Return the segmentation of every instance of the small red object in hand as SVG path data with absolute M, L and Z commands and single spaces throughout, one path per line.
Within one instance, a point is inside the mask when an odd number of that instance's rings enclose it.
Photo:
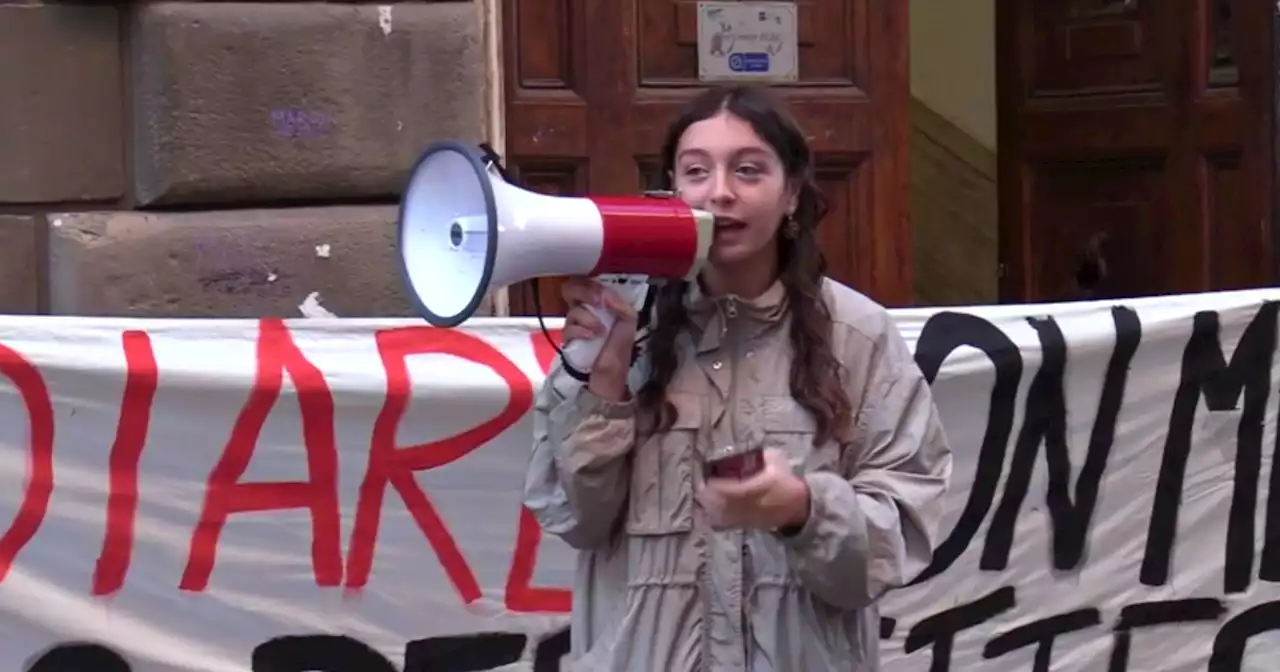
M 730 478 L 739 480 L 748 478 L 760 472 L 764 466 L 763 450 L 759 448 L 745 450 L 739 450 L 727 449 L 711 457 L 704 462 L 704 473 L 711 478 Z

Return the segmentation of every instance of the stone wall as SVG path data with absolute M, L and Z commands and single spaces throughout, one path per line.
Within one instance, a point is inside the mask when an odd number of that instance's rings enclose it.
M 412 315 L 399 275 L 393 238 L 397 195 L 417 154 L 434 138 L 484 139 L 487 120 L 482 16 L 473 2 L 337 3 L 270 2 L 256 3 L 174 2 L 79 4 L 0 1 L 0 313 L 161 317 L 294 317 L 326 310 L 343 317 Z

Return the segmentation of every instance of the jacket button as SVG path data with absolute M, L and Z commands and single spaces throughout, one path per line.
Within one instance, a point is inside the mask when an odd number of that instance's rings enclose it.
M 717 360 L 712 363 L 712 368 L 715 370 L 719 370 L 722 368 L 723 364 L 721 361 Z

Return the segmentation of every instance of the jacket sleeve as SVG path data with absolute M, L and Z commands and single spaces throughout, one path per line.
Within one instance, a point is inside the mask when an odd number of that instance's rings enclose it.
M 534 409 L 534 446 L 524 483 L 524 503 L 545 530 L 562 538 L 571 546 L 581 550 L 595 549 L 607 544 L 626 505 L 629 491 L 629 455 L 635 439 L 635 400 L 616 404 L 595 395 L 584 385 L 577 384 L 565 374 L 557 361 L 536 397 Z
M 845 447 L 841 473 L 815 472 L 805 475 L 810 492 L 810 516 L 799 532 L 783 541 L 792 567 L 796 569 L 808 590 L 837 608 L 860 609 L 871 605 L 886 591 L 905 584 L 930 564 L 944 494 L 951 478 L 952 457 L 929 386 L 900 334 L 886 318 L 885 330 L 867 365 L 852 368 L 854 381 L 864 372 L 865 387 L 850 391 L 856 407 L 861 400 L 851 443 Z

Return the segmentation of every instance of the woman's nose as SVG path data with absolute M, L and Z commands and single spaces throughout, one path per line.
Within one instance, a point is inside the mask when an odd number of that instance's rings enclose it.
M 720 204 L 732 202 L 735 198 L 732 184 L 729 176 L 720 171 L 715 177 L 712 188 L 711 199 L 715 203 Z

